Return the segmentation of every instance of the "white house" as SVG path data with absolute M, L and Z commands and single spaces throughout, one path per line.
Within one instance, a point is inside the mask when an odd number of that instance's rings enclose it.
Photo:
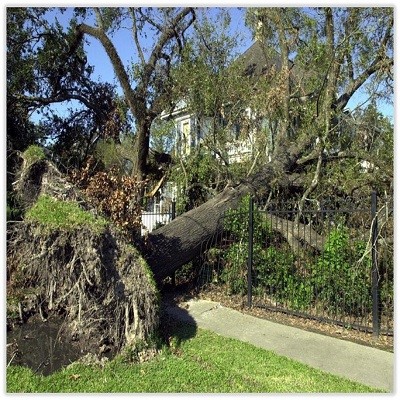
M 234 123 L 230 122 L 229 128 L 225 125 L 224 112 L 228 111 L 231 105 L 227 104 L 225 110 L 221 110 L 221 116 L 219 122 L 212 117 L 204 116 L 200 117 L 191 112 L 186 101 L 182 99 L 175 106 L 173 110 L 165 110 L 160 116 L 161 121 L 173 121 L 174 146 L 172 151 L 184 158 L 190 155 L 192 151 L 203 143 L 218 129 L 222 127 L 226 129 L 227 137 L 223 144 L 222 152 L 214 151 L 214 156 L 232 164 L 250 160 L 254 157 L 257 147 L 257 128 L 243 129 L 245 124 L 253 121 L 257 118 L 255 111 L 246 106 L 241 113 L 241 119 Z M 256 40 L 245 52 L 236 59 L 244 79 L 249 77 L 254 78 L 254 84 L 257 85 L 257 79 L 271 72 L 271 70 L 278 72 L 282 67 L 280 55 L 272 49 L 267 53 L 261 42 Z M 161 212 L 160 202 L 165 201 L 172 202 L 171 191 L 165 183 L 159 187 L 153 201 L 148 208 L 148 214 L 144 214 L 143 219 L 144 229 L 151 231 L 157 223 L 163 222 L 156 220 L 150 220 L 150 215 Z M 268 159 L 273 149 L 273 132 L 265 121 L 258 126 L 264 129 L 264 150 Z M 251 123 L 250 126 L 255 126 Z
M 174 122 L 175 136 L 175 152 L 184 157 L 190 154 L 192 150 L 202 143 L 207 134 L 212 133 L 215 121 L 210 117 L 199 117 L 190 112 L 184 99 L 175 106 L 173 111 L 164 111 L 159 118 L 162 120 L 171 120 Z M 239 63 L 244 76 L 257 77 L 266 73 L 272 68 L 278 71 L 281 67 L 280 59 L 277 52 L 274 57 L 267 55 L 260 41 L 256 40 L 235 62 Z M 256 138 L 254 132 L 248 132 L 244 138 L 243 133 L 239 139 L 239 133 L 241 129 L 240 125 L 242 121 L 239 121 L 231 127 L 231 140 L 226 141 L 224 150 L 226 151 L 229 163 L 240 162 L 251 157 L 254 151 Z M 245 108 L 242 114 L 243 118 L 252 119 L 256 117 L 250 108 Z M 224 118 L 221 114 L 221 125 L 224 125 Z
M 207 133 L 211 130 L 211 118 L 202 118 L 201 121 L 192 113 L 188 110 L 187 103 L 182 99 L 175 107 L 172 112 L 163 112 L 160 117 L 161 120 L 173 120 L 175 133 L 175 142 L 174 151 L 178 154 L 185 156 L 189 155 L 192 149 L 198 146 Z

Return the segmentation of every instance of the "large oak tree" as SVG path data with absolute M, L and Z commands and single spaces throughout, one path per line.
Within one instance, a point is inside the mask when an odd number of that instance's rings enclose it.
M 157 230 L 148 236 L 148 259 L 157 279 L 161 279 L 193 258 L 201 247 L 221 228 L 220 218 L 226 209 L 235 206 L 245 193 L 300 193 L 300 206 L 320 187 L 328 187 L 330 178 L 326 166 L 335 164 L 340 169 L 345 159 L 353 167 L 361 160 L 341 139 L 346 136 L 355 144 L 354 134 L 345 129 L 347 104 L 361 89 L 368 88 L 372 97 L 378 99 L 384 96 L 391 97 L 393 90 L 393 8 L 321 8 L 270 8 L 248 9 L 248 22 L 267 54 L 272 52 L 280 58 L 279 68 L 252 81 L 247 79 L 243 98 L 234 100 L 250 106 L 259 117 L 249 121 L 260 137 L 266 132 L 259 125 L 260 120 L 268 120 L 271 147 L 259 152 L 266 155 L 253 160 L 248 176 L 238 181 L 232 178 L 227 187 L 208 202 L 178 218 L 170 224 Z M 97 118 L 97 126 L 89 130 L 94 136 L 89 135 L 87 143 L 93 143 L 99 127 L 104 126 L 116 107 L 111 88 L 106 85 L 93 83 L 90 78 L 92 71 L 85 58 L 84 40 L 90 38 L 98 41 L 105 48 L 123 92 L 122 101 L 133 117 L 135 136 L 132 174 L 139 179 L 146 177 L 152 123 L 160 113 L 178 101 L 171 73 L 184 56 L 187 37 L 196 19 L 196 10 L 189 8 L 77 8 L 67 30 L 58 23 L 48 24 L 44 9 L 7 9 L 7 113 L 18 113 L 25 121 L 30 112 L 48 104 L 70 100 L 77 100 Z M 131 32 L 134 61 L 130 66 L 125 65 L 113 41 L 113 33 L 128 26 Z M 203 46 L 204 54 L 197 54 L 198 59 L 219 46 Z M 369 161 L 371 146 L 362 155 L 362 159 Z M 230 101 L 217 95 L 218 106 Z M 201 99 L 201 86 L 191 92 Z M 145 35 L 152 37 L 145 45 Z M 375 145 L 379 142 L 373 132 Z M 372 162 L 379 162 L 376 156 Z
M 179 57 L 185 42 L 185 33 L 195 20 L 195 13 L 192 7 L 182 8 L 148 9 L 138 7 L 125 10 L 113 9 L 93 9 L 96 19 L 93 26 L 83 22 L 75 27 L 78 41 L 83 35 L 89 35 L 100 41 L 106 52 L 111 62 L 124 94 L 126 102 L 135 120 L 135 144 L 132 174 L 140 180 L 146 177 L 150 138 L 150 129 L 154 119 L 172 102 L 170 73 L 173 65 Z M 128 19 L 133 36 L 137 61 L 133 66 L 134 70 L 134 80 L 130 79 L 127 68 L 123 63 L 110 37 L 112 32 L 121 21 Z M 140 38 L 146 35 L 152 35 L 153 41 L 150 51 L 146 52 Z

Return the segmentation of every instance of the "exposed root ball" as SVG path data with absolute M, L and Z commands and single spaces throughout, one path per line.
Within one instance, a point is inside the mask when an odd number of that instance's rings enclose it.
M 105 346 L 117 349 L 133 344 L 138 340 L 145 340 L 154 334 L 158 326 L 158 311 L 159 303 L 157 289 L 145 262 L 136 250 L 117 232 L 112 232 L 109 228 L 102 233 L 94 233 L 88 228 L 69 230 L 44 230 L 41 224 L 29 222 L 20 222 L 8 227 L 7 266 L 8 297 L 18 297 L 21 302 L 30 300 L 30 307 L 43 314 L 53 312 L 62 313 L 65 317 L 65 333 L 85 344 L 88 351 L 97 351 Z M 32 296 L 36 304 L 32 305 Z

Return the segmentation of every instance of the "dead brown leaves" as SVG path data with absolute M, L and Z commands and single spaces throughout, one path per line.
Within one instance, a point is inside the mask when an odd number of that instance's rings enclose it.
M 94 166 L 95 162 L 93 158 L 89 158 L 85 167 L 78 171 L 74 171 L 71 176 L 72 181 L 83 190 L 89 202 L 106 217 L 110 219 L 114 224 L 131 233 L 140 232 L 141 222 L 141 209 L 140 201 L 146 181 L 139 181 L 133 177 L 121 175 L 115 167 L 106 172 L 102 171 L 95 172 Z

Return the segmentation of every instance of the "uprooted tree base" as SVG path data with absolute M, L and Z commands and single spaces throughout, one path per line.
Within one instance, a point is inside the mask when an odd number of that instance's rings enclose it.
M 7 321 L 9 326 L 16 320 L 24 320 L 34 313 L 39 313 L 44 318 L 54 313 L 64 316 L 63 336 L 80 343 L 84 351 L 98 354 L 108 350 L 118 351 L 126 346 L 133 346 L 140 340 L 141 345 L 153 337 L 157 330 L 159 321 L 159 300 L 157 288 L 147 264 L 136 249 L 128 242 L 123 233 L 110 224 L 101 231 L 93 229 L 89 225 L 66 229 L 62 228 L 49 228 L 46 224 L 27 220 L 7 224 Z M 22 204 L 28 209 L 43 194 L 59 200 L 76 201 L 84 209 L 96 214 L 75 186 L 70 184 L 54 165 L 44 159 L 30 164 L 24 163 L 19 179 L 15 187 Z
M 7 275 L 7 289 L 9 313 L 24 319 L 36 311 L 44 318 L 53 313 L 61 314 L 65 319 L 63 334 L 72 340 L 78 340 L 85 351 L 99 353 L 109 350 L 118 350 L 127 345 L 133 345 L 139 340 L 145 340 L 153 335 L 158 325 L 158 295 L 153 281 L 141 256 L 117 234 L 108 230 L 100 234 L 95 234 L 88 229 L 77 229 L 69 231 L 53 230 L 46 233 L 41 224 L 20 222 L 9 228 Z

